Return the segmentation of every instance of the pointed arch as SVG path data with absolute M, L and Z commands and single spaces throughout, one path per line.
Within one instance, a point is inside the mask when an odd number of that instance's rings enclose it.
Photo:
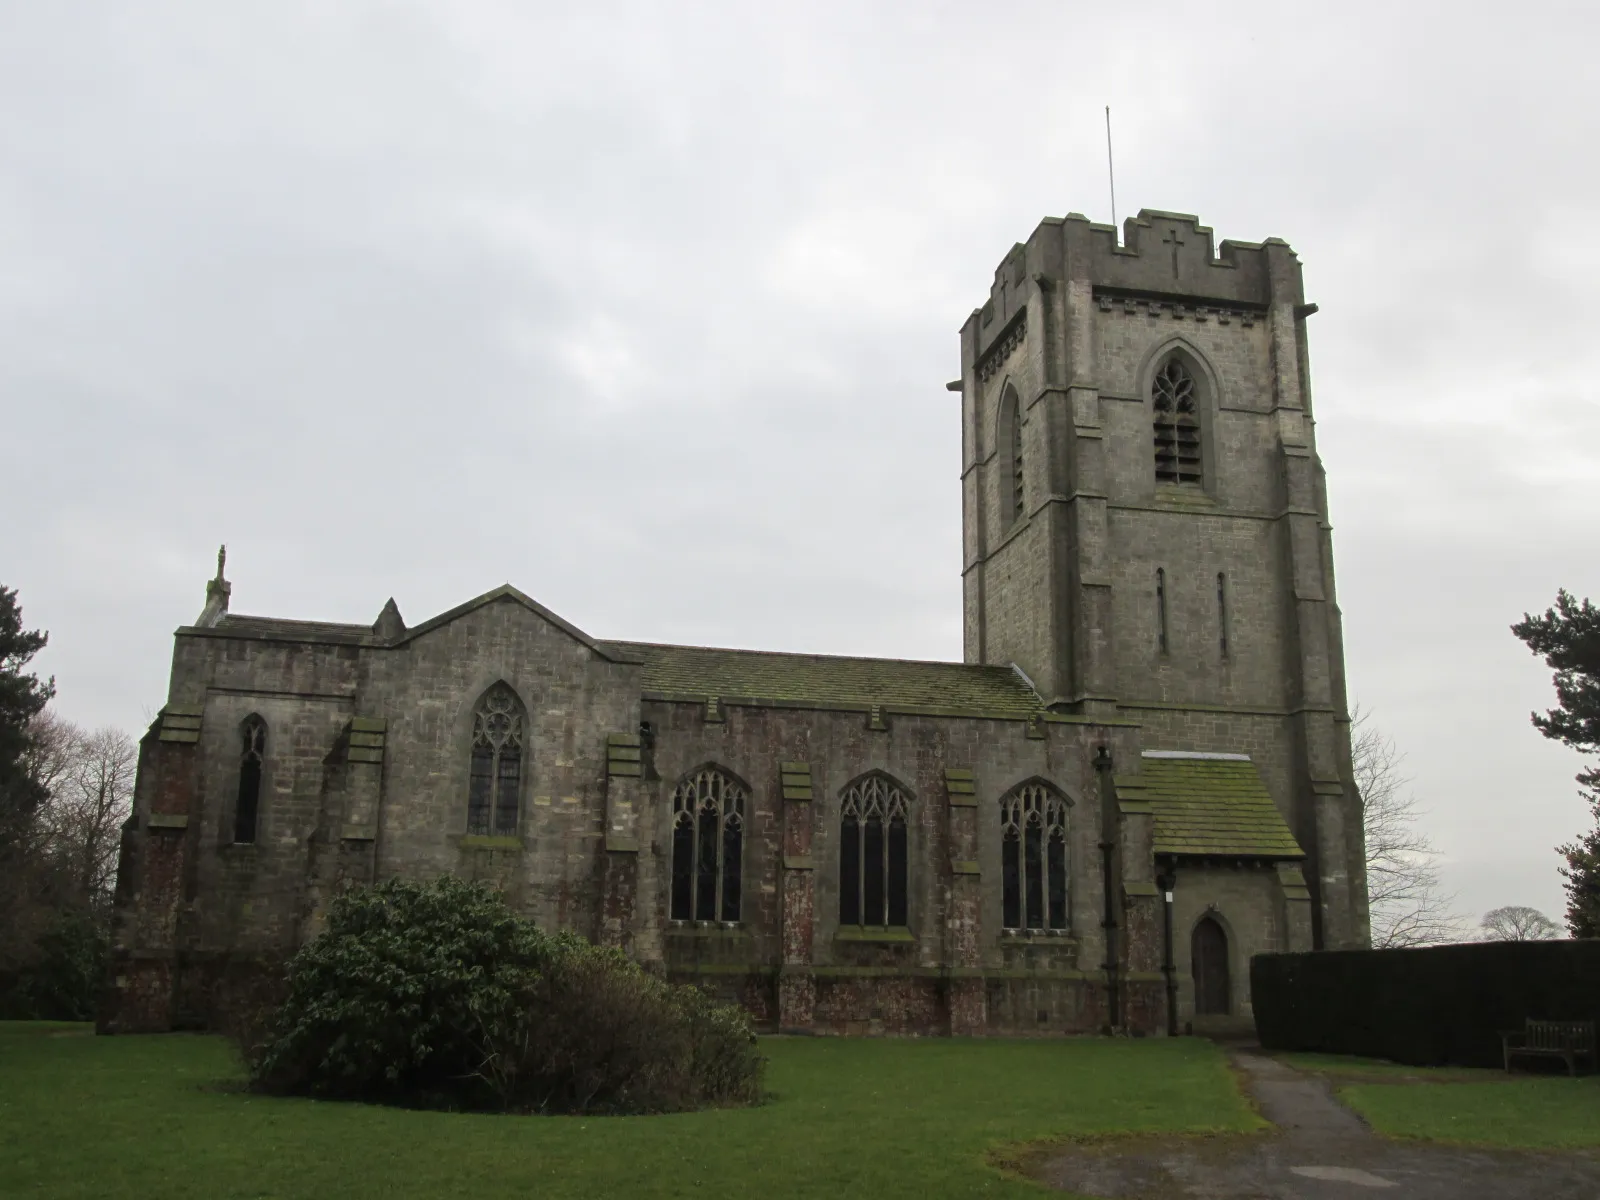
M 467 833 L 478 836 L 515 836 L 518 829 L 527 734 L 526 710 L 514 689 L 502 680 L 491 685 L 480 697 L 473 711 L 468 797 Z
M 256 842 L 267 741 L 267 723 L 259 713 L 251 713 L 240 724 L 242 745 L 239 763 L 238 782 L 234 812 L 233 842 L 237 844 L 247 844 Z
M 840 926 L 905 928 L 909 922 L 908 895 L 910 789 L 885 772 L 874 770 L 856 778 L 840 793 Z
M 1207 911 L 1195 924 L 1191 932 L 1191 969 L 1194 991 L 1194 1010 L 1197 1015 L 1225 1015 L 1231 1012 L 1230 943 L 1227 931 L 1215 912 Z
M 1016 785 L 1000 799 L 1002 870 L 1002 927 L 1009 930 L 1066 930 L 1070 919 L 1070 863 L 1068 821 L 1071 799 L 1047 780 L 1037 776 Z
M 1185 337 L 1169 336 L 1148 353 L 1140 369 L 1141 388 L 1150 414 L 1154 471 L 1156 483 L 1210 487 L 1214 476 L 1211 429 L 1219 394 L 1217 376 L 1204 354 Z
M 742 888 L 742 859 L 749 788 L 740 778 L 720 765 L 708 762 L 686 773 L 677 784 L 672 797 L 672 881 L 669 905 L 671 920 L 738 922 L 741 918 Z
M 1008 528 L 1021 519 L 1025 511 L 1025 482 L 1021 404 L 1015 387 L 1008 379 L 1002 389 L 997 418 L 996 437 L 998 472 L 998 489 L 1003 528 Z

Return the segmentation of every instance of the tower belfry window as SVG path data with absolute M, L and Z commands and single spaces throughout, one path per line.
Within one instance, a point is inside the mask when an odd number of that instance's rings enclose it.
M 1200 483 L 1202 476 L 1201 439 L 1195 380 L 1179 359 L 1171 357 L 1156 374 L 1152 389 L 1154 414 L 1153 435 L 1156 476 L 1158 482 Z
M 1024 466 L 1020 414 L 1014 410 L 1011 423 L 1012 493 L 1012 507 L 1013 519 L 1020 519 L 1024 511 Z
M 1000 455 L 1002 462 L 1000 473 L 1000 491 L 1002 510 L 1005 514 L 1007 527 L 1021 520 L 1025 510 L 1023 441 L 1022 436 L 1022 412 L 1016 390 L 1008 384 L 1002 395 L 1000 413 Z

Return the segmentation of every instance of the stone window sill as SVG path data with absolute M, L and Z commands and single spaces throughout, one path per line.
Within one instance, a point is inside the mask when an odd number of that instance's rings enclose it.
M 460 845 L 463 849 L 508 850 L 520 851 L 523 847 L 523 841 L 517 836 L 463 835 L 460 840 Z
M 1021 942 L 1032 943 L 1061 943 L 1076 944 L 1076 938 L 1066 929 L 1004 929 L 1001 934 L 1002 941 L 1013 943 Z
M 908 927 L 877 927 L 843 926 L 836 931 L 835 940 L 856 943 L 903 944 L 914 944 L 915 938 Z
M 748 938 L 750 932 L 735 922 L 716 922 L 708 921 L 694 922 L 676 919 L 669 922 L 668 931 L 669 935 L 714 938 Z

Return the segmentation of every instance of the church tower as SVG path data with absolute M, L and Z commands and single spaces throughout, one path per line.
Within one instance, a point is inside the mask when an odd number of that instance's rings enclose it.
M 1300 262 L 1285 241 L 1220 243 L 1192 216 L 1144 209 L 1118 231 L 1075 214 L 1044 222 L 999 265 L 988 299 L 961 329 L 963 458 L 965 659 L 971 663 L 1016 666 L 1054 712 L 1139 724 L 1144 750 L 1250 754 L 1306 853 L 1317 946 L 1364 945 L 1367 929 L 1360 807 L 1352 777 L 1343 660 L 1324 476 L 1314 437 L 1305 326 L 1316 306 L 1304 302 Z

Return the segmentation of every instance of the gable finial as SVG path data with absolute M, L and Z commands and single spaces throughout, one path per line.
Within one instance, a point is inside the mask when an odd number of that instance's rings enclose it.
M 205 607 L 194 623 L 199 627 L 208 627 L 215 626 L 227 612 L 231 593 L 231 584 L 224 577 L 226 554 L 226 545 L 219 545 L 217 560 L 217 570 L 215 578 L 207 582 Z

